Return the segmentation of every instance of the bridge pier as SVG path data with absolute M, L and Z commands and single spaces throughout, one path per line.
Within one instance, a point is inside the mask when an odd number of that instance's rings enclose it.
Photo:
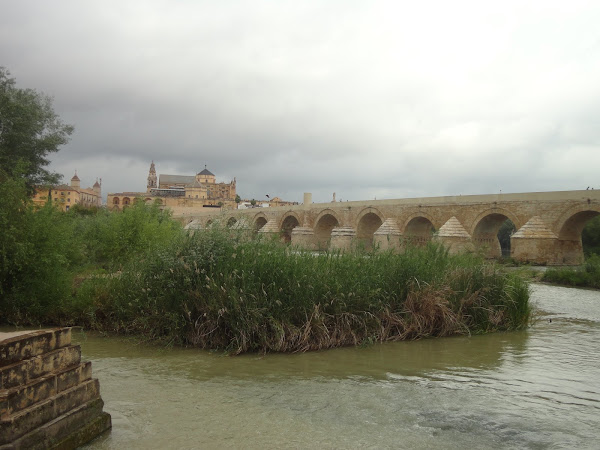
M 562 259 L 560 248 L 560 244 L 557 238 L 521 237 L 513 237 L 511 239 L 511 257 L 517 261 L 537 264 L 542 265 L 551 265 L 562 264 Z
M 398 252 L 404 249 L 402 238 L 402 234 L 396 220 L 388 217 L 373 235 L 373 242 L 375 247 L 385 251 L 386 250 L 393 250 Z
M 278 225 L 275 219 L 269 219 L 266 224 L 261 227 L 258 231 L 259 236 L 269 237 L 274 239 L 279 238 L 280 234 L 280 229 L 279 231 Z
M 467 252 L 472 252 L 474 248 L 471 237 L 456 217 L 453 216 L 442 226 L 434 236 L 433 240 L 441 243 L 449 249 L 449 253 L 453 254 Z
M 351 227 L 346 226 L 342 227 L 337 227 L 332 229 L 329 248 L 332 250 L 337 250 L 344 251 L 351 250 L 353 247 L 356 235 L 356 231 Z
M 313 251 L 317 249 L 317 245 L 315 236 L 314 231 L 311 227 L 302 227 L 298 226 L 293 228 L 291 232 L 291 245 L 301 248 Z
M 567 240 L 559 239 L 557 245 L 559 251 L 556 260 L 556 264 L 573 265 L 580 265 L 584 263 L 584 256 L 582 243 L 581 239 L 577 240 Z
M 519 261 L 546 265 L 560 264 L 562 259 L 562 253 L 558 237 L 553 232 L 549 230 L 545 222 L 538 216 L 534 216 L 511 237 L 511 257 Z

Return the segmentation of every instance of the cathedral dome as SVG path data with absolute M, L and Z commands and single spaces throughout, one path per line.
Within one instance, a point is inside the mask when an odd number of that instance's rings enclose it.
M 205 168 L 205 169 L 198 173 L 197 175 L 216 176 L 214 174 L 209 171 L 209 170 Z

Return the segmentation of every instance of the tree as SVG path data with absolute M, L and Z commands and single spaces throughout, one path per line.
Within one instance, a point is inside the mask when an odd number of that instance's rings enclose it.
M 236 194 L 235 199 L 235 201 L 238 205 L 241 201 L 241 197 L 240 196 Z
M 49 165 L 48 154 L 57 152 L 60 146 L 66 144 L 73 131 L 73 127 L 63 123 L 53 109 L 52 98 L 32 89 L 21 89 L 16 87 L 16 81 L 4 67 L 0 67 L 0 168 L 7 176 L 12 178 L 19 177 L 24 178 L 29 193 L 32 193 L 35 185 L 46 184 L 55 184 L 60 180 L 60 176 L 47 170 L 45 166 Z
M 250 202 L 252 206 L 255 206 L 257 202 L 256 201 L 255 199 L 252 199 Z
M 515 232 L 516 228 L 513 222 L 508 218 L 501 226 L 498 232 L 497 236 L 500 243 L 502 254 L 504 256 L 510 256 L 510 243 L 511 245 L 510 239 L 511 235 Z
M 592 254 L 596 254 L 600 255 L 600 216 L 597 216 L 587 222 L 583 230 L 582 235 L 582 239 L 583 249 L 586 256 L 591 256 Z

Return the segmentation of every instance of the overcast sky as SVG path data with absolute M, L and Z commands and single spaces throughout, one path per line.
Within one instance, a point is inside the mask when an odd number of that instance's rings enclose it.
M 301 202 L 303 192 L 312 192 L 314 201 L 330 201 L 334 191 L 338 200 L 583 189 L 590 185 L 600 189 L 600 1 L 538 1 L 323 1 L 162 1 L 0 0 L 0 65 L 8 68 L 20 87 L 32 87 L 54 97 L 54 108 L 64 121 L 76 127 L 70 143 L 53 156 L 52 168 L 69 180 L 76 169 L 85 187 L 102 177 L 103 192 L 144 191 L 150 162 L 154 159 L 158 173 L 192 175 L 207 166 L 221 182 L 237 178 L 238 193 L 244 198 L 263 198 L 267 194 Z

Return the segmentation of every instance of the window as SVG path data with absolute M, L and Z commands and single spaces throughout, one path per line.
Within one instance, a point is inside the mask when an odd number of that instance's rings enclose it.
M 67 202 L 70 202 L 72 200 L 69 198 L 68 197 Z

